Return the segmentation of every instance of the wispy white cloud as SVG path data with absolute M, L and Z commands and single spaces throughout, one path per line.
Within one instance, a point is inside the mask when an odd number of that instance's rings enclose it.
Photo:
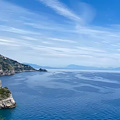
M 18 46 L 20 45 L 16 43 L 16 41 L 8 39 L 1 39 L 0 37 L 0 45 L 9 46 L 7 47 L 12 46 Z
M 59 14 L 67 18 L 68 18 L 68 22 L 62 24 L 58 21 L 54 20 L 55 15 L 52 19 L 48 14 L 46 19 L 46 13 L 42 14 L 33 13 L 24 8 L 11 4 L 2 0 L 0 0 L 0 16 L 2 16 L 0 19 L 0 48 L 1 54 L 20 60 L 22 62 L 26 61 L 46 65 L 44 64 L 53 65 L 56 63 L 56 65 L 62 64 L 60 65 L 66 65 L 71 63 L 95 66 L 119 66 L 120 62 L 119 57 L 120 59 L 120 53 L 119 55 L 120 47 L 120 36 L 119 29 L 120 31 L 119 25 L 112 26 L 108 28 L 96 26 L 92 26 L 88 25 L 89 26 L 81 25 L 81 20 L 85 19 L 75 13 L 69 8 L 59 1 L 57 0 L 39 0 Z M 117 27 L 117 29 L 113 29 Z
M 49 40 L 61 42 L 72 43 L 78 43 L 74 40 L 63 39 L 57 38 L 46 38 Z
M 40 35 L 40 33 L 36 32 L 29 30 L 31 31 L 19 28 L 13 27 L 2 25 L 0 25 L 0 31 L 4 31 L 13 33 L 22 34 L 35 34 L 33 35 L 38 34 Z
M 68 8 L 63 4 L 57 0 L 38 0 L 42 2 L 46 5 L 54 10 L 59 14 L 64 16 L 70 19 L 77 21 L 82 22 L 82 19 L 71 10 Z

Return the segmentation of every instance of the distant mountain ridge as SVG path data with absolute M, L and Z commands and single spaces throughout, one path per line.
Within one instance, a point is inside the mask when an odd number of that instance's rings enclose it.
M 52 69 L 60 69 L 58 67 L 54 67 L 46 66 L 41 66 L 36 64 L 28 63 L 22 63 L 24 64 L 32 66 L 34 68 L 38 69 L 39 68 Z
M 115 68 L 111 67 L 106 67 L 108 68 L 100 67 L 96 67 L 88 66 L 84 66 L 73 64 L 71 64 L 65 67 L 54 67 L 46 66 L 42 66 L 34 64 L 28 63 L 23 63 L 29 65 L 37 69 L 38 68 L 42 67 L 46 69 L 72 69 L 85 70 L 114 70 L 119 71 L 120 69 L 120 67 L 113 67 Z
M 65 68 L 70 69 L 76 69 L 89 70 L 98 70 L 99 69 L 100 70 L 104 70 L 106 68 L 98 67 L 87 66 L 83 66 L 72 64 L 69 65 Z
M 10 75 L 21 72 L 32 71 L 38 71 L 32 67 L 29 65 L 22 64 L 16 61 L 9 58 L 5 57 L 2 55 L 0 55 L 0 76 L 6 75 Z M 45 71 L 45 69 L 40 69 L 39 71 Z
M 88 70 L 120 70 L 120 67 L 105 67 L 107 68 L 101 67 L 97 67 L 87 66 L 83 66 L 72 64 L 70 65 L 69 65 L 66 67 L 64 68 L 69 69 L 75 69 Z

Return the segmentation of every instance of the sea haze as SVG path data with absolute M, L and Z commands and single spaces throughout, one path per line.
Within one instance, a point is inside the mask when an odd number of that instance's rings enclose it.
M 8 109 L 0 110 L 0 115 L 6 119 L 4 120 L 12 120 L 10 119 L 19 120 L 120 120 L 120 84 L 120 73 L 118 72 L 105 72 L 91 71 L 59 70 L 50 70 L 46 73 L 38 72 L 29 72 L 19 73 L 12 76 L 4 76 L 0 78 L 2 81 L 3 86 L 7 86 L 11 91 L 15 100 L 17 103 L 17 107 L 14 109 Z

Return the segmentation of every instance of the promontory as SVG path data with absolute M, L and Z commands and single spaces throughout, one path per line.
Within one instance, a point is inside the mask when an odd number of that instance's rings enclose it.
M 45 69 L 39 68 L 41 69 L 37 70 L 29 65 L 26 65 L 18 62 L 9 58 L 5 57 L 2 55 L 0 55 L 0 76 L 8 75 L 12 75 L 16 73 L 22 72 L 37 71 L 43 72 L 47 72 L 47 70 Z

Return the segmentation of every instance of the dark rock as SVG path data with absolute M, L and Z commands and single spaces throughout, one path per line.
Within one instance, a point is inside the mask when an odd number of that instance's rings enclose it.
M 38 71 L 43 72 L 47 72 L 47 70 L 45 69 L 40 68 Z

